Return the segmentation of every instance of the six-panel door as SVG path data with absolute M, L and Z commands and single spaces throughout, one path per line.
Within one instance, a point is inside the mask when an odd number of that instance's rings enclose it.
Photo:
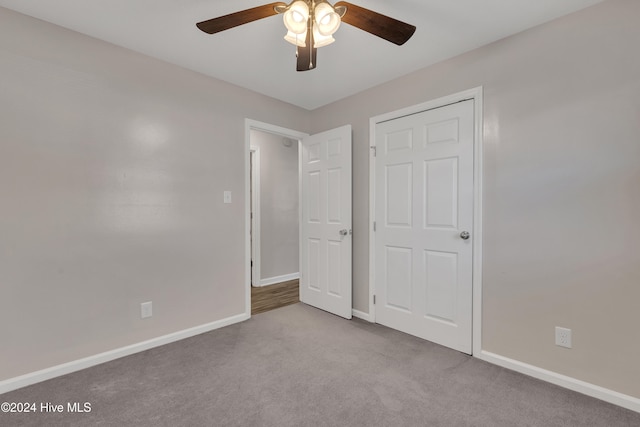
M 376 124 L 375 197 L 375 252 L 376 322 L 470 354 L 472 346 L 472 275 L 473 203 L 473 123 L 474 101 L 470 100 Z M 465 231 L 472 237 L 465 239 L 460 235 Z
M 346 318 L 351 318 L 352 308 L 352 272 L 351 261 L 352 257 L 351 156 L 351 126 L 343 127 L 304 138 L 302 142 L 301 159 L 302 174 L 301 191 L 302 224 L 301 229 L 301 262 L 300 299 L 305 303 Z

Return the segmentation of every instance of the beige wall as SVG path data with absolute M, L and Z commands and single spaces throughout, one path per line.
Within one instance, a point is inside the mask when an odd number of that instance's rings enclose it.
M 299 250 L 298 175 L 298 142 L 278 135 L 256 130 L 251 130 L 251 146 L 260 147 L 260 173 L 261 177 L 260 196 L 260 271 L 261 279 L 268 279 L 279 276 L 299 273 Z M 289 144 L 285 145 L 284 140 L 289 140 Z
M 0 284 L 3 294 L 0 300 L 0 380 L 240 313 L 244 308 L 244 219 L 243 136 L 245 117 L 302 131 L 316 132 L 351 123 L 354 137 L 354 307 L 367 312 L 368 288 L 368 123 L 369 117 L 481 85 L 485 90 L 483 349 L 640 398 L 640 342 L 637 338 L 640 271 L 640 190 L 640 56 L 639 1 L 611 0 L 332 104 L 310 113 L 239 88 L 1 9 L 0 16 Z M 566 351 L 553 345 L 553 326 L 573 328 L 574 348 Z M 153 299 L 155 317 L 141 322 L 138 302 Z M 233 190 L 234 204 L 222 205 L 222 190 Z
M 368 241 L 369 117 L 482 85 L 484 89 L 484 180 L 483 349 L 640 398 L 640 341 L 638 337 L 640 289 L 640 169 L 637 164 L 640 157 L 640 2 L 633 0 L 612 0 L 411 74 L 315 111 L 312 133 L 349 123 L 353 125 L 354 217 L 354 308 L 368 312 Z M 573 329 L 573 350 L 554 346 L 554 327 L 558 325 Z
M 245 117 L 303 131 L 308 127 L 309 112 L 257 94 L 7 10 L 0 8 L 0 359 L 0 381 L 9 378 L 243 313 L 245 309 L 245 284 L 244 121 Z M 154 317 L 141 321 L 139 303 L 153 300 Z M 223 204 L 223 190 L 233 191 L 233 204 Z

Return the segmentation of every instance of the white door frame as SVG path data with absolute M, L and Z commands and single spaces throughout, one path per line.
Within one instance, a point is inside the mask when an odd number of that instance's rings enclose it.
M 250 209 L 250 226 L 251 263 L 250 261 L 252 272 L 251 277 L 253 281 L 252 285 L 256 287 L 260 286 L 261 275 L 260 262 L 260 246 L 261 242 L 260 229 L 260 190 L 261 186 L 260 169 L 260 148 L 257 146 L 250 146 L 250 153 L 251 159 L 250 166 L 251 170 L 250 177 L 250 194 L 251 198 Z
M 294 130 L 262 122 L 246 118 L 245 121 L 245 148 L 244 152 L 245 162 L 245 315 L 251 318 L 251 254 L 250 227 L 251 222 L 250 213 L 250 160 L 249 162 L 251 148 L 250 141 L 250 136 L 251 130 L 256 130 L 278 135 L 291 139 L 300 140 L 309 134 Z M 300 149 L 300 142 L 298 146 Z
M 375 307 L 373 299 L 375 294 L 375 234 L 374 230 L 375 212 L 375 167 L 376 125 L 379 123 L 470 99 L 474 99 L 474 180 L 473 227 L 474 231 L 473 250 L 472 285 L 473 298 L 472 309 L 473 313 L 472 338 L 472 354 L 476 355 L 480 354 L 482 347 L 481 341 L 482 299 L 482 181 L 483 163 L 482 159 L 483 147 L 483 88 L 480 86 L 475 88 L 370 118 L 369 134 L 370 138 L 370 146 L 369 187 L 370 191 L 369 198 L 369 216 L 370 220 L 369 235 L 369 313 L 368 320 L 375 323 Z

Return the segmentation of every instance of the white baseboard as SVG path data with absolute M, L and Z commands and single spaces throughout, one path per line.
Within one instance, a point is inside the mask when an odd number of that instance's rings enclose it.
M 260 282 L 259 286 L 261 287 L 292 280 L 299 279 L 300 277 L 299 271 L 295 273 L 292 273 L 284 275 L 261 279 Z
M 369 322 L 373 322 L 373 320 L 370 314 L 354 309 L 352 309 L 352 316 L 358 318 L 362 319 Z
M 105 352 L 73 361 L 23 375 L 5 380 L 0 381 L 0 394 L 6 393 L 23 387 L 64 375 L 139 352 L 194 336 L 249 319 L 250 315 L 244 313 L 239 315 L 234 316 L 162 336 L 138 343 Z
M 544 381 L 596 398 L 625 408 L 640 413 L 640 399 L 608 389 L 567 376 L 532 365 L 489 352 L 483 350 L 478 354 L 473 354 L 477 358 L 493 364 L 507 368 Z

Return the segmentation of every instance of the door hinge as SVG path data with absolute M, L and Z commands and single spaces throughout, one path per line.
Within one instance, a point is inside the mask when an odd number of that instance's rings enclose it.
M 369 147 L 373 150 L 373 156 L 376 157 L 377 155 L 377 148 L 378 147 L 374 146 Z
M 376 229 L 376 221 L 374 221 L 373 224 L 373 230 L 375 233 Z
M 375 306 L 376 302 L 376 295 L 373 295 L 373 303 Z

